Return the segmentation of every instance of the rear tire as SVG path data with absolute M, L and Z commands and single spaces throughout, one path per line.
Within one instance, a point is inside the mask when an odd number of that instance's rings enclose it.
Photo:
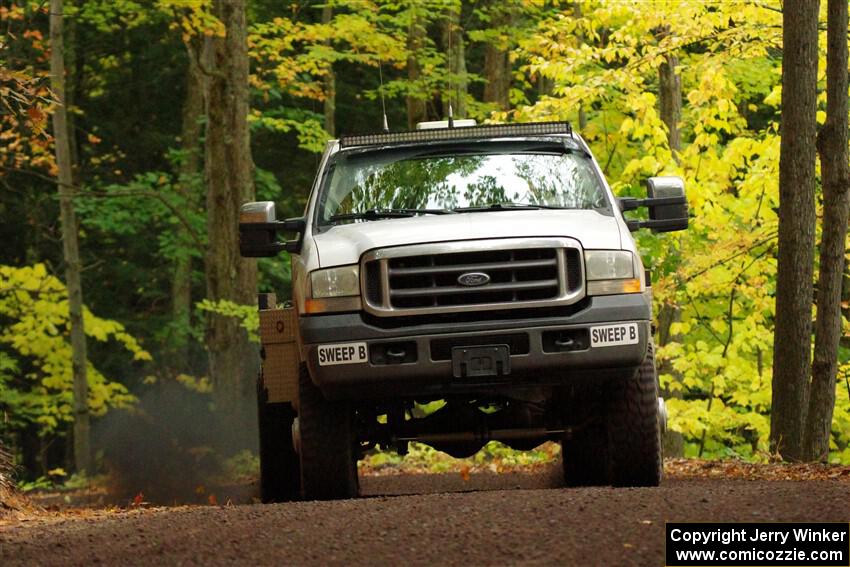
M 299 377 L 299 413 L 301 488 L 303 499 L 308 500 L 324 500 L 353 498 L 359 495 L 359 484 L 357 472 L 357 456 L 353 426 L 353 413 L 349 404 L 342 402 L 328 401 L 313 382 L 306 367 L 302 365 Z
M 612 381 L 609 386 L 607 416 L 608 444 L 610 464 L 610 482 L 615 486 L 630 486 L 641 487 L 658 486 L 662 476 L 662 463 L 658 409 L 657 375 L 654 354 L 654 345 L 650 340 L 644 361 L 634 375 L 624 380 Z
M 295 417 L 295 412 L 290 403 L 267 403 L 268 398 L 261 374 L 258 383 L 258 407 L 260 466 L 260 489 L 262 502 L 266 503 L 296 500 L 300 497 L 300 477 L 299 460 L 293 445 L 291 428 Z

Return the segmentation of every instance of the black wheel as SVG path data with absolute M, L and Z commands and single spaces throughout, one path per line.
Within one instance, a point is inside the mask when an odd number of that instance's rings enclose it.
M 294 500 L 300 498 L 300 474 L 299 461 L 292 442 L 292 426 L 295 416 L 295 412 L 290 403 L 268 403 L 266 390 L 263 384 L 261 373 L 258 383 L 258 408 L 260 463 L 260 483 L 261 499 L 264 503 Z
M 634 375 L 627 379 L 614 381 L 609 385 L 607 415 L 607 423 L 610 482 L 616 486 L 659 486 L 662 474 L 662 463 L 658 409 L 657 375 L 654 354 L 654 346 L 650 340 L 644 361 Z
M 359 495 L 359 485 L 357 471 L 357 454 L 353 429 L 353 413 L 348 403 L 328 401 L 313 382 L 306 367 L 302 366 L 299 378 L 299 405 L 298 424 L 300 432 L 300 460 L 302 497 L 307 500 L 323 500 L 353 498 Z
M 575 432 L 571 438 L 564 438 L 561 443 L 564 480 L 566 486 L 594 486 L 608 483 L 608 469 L 607 436 L 604 424 L 598 423 L 592 423 L 582 430 Z

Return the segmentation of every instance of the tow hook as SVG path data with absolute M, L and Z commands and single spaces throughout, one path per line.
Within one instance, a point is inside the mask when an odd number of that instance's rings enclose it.
M 668 415 L 665 402 L 662 397 L 658 397 L 658 405 L 657 409 L 658 415 L 658 419 L 662 435 L 667 432 L 667 425 Z

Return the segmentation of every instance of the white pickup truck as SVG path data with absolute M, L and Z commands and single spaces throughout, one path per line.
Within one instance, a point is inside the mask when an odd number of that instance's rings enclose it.
M 404 453 L 410 440 L 425 443 L 455 456 L 470 456 L 492 439 L 524 451 L 550 439 L 562 443 L 564 478 L 566 485 L 655 486 L 661 481 L 660 433 L 667 419 L 659 396 L 652 340 L 652 305 L 648 276 L 630 232 L 644 227 L 659 232 L 686 229 L 689 217 L 682 181 L 672 176 L 647 179 L 648 199 L 615 198 L 587 144 L 564 122 L 476 126 L 468 121 L 426 124 L 416 131 L 349 136 L 328 143 L 303 217 L 277 221 L 273 202 L 245 203 L 240 221 L 242 256 L 272 256 L 285 249 L 291 254 L 293 308 L 281 308 L 260 296 L 264 363 L 259 382 L 262 499 L 266 500 L 350 498 L 358 494 L 357 459 L 376 445 Z M 622 211 L 648 206 L 649 220 L 628 219 Z M 445 404 L 427 415 L 418 408 L 439 399 Z M 277 233 L 289 233 L 295 238 L 279 242 Z M 285 334 L 287 341 L 275 340 L 275 332 Z

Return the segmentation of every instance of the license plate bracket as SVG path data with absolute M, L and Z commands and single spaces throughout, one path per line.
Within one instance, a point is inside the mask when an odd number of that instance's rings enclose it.
M 460 346 L 452 348 L 452 370 L 454 378 L 475 378 L 501 376 L 511 374 L 509 345 L 482 345 L 467 347 Z

